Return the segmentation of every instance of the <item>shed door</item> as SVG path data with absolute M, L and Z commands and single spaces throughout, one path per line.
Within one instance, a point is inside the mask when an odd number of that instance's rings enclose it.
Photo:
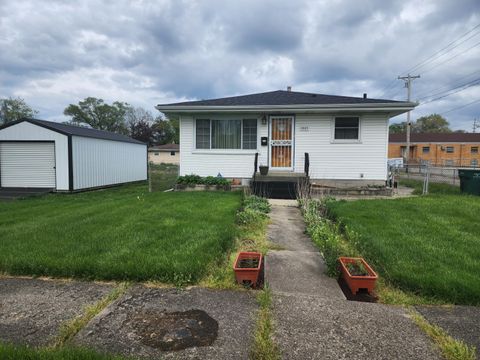
M 54 142 L 0 142 L 0 173 L 1 187 L 45 188 L 56 188 L 55 152 L 55 147 Z

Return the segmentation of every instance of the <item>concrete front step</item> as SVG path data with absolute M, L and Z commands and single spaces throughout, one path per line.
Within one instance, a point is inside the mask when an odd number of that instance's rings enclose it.
M 265 277 L 270 288 L 274 293 L 289 294 L 301 294 L 314 295 L 323 298 L 346 300 L 336 280 L 325 275 L 326 267 L 322 258 L 319 252 L 279 250 L 280 251 L 269 251 L 265 260 Z

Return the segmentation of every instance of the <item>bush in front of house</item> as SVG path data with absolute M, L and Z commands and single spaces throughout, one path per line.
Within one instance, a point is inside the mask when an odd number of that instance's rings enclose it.
M 249 195 L 244 198 L 243 207 L 237 214 L 237 223 L 241 225 L 248 225 L 256 223 L 260 219 L 266 219 L 271 209 L 268 199 L 260 197 L 253 195 Z
M 192 175 L 178 176 L 176 183 L 177 185 L 190 186 L 192 187 L 196 185 L 201 185 L 221 187 L 226 187 L 230 186 L 230 181 L 222 177 L 213 177 L 215 176 L 202 177 L 198 175 L 190 174 Z

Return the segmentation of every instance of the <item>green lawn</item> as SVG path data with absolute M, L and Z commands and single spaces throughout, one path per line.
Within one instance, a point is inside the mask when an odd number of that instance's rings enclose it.
M 18 275 L 39 275 L 111 280 L 154 280 L 179 284 L 194 283 L 204 276 L 209 265 L 223 255 L 232 244 L 235 233 L 235 214 L 241 203 L 241 195 L 237 193 L 205 192 L 174 192 L 166 193 L 160 192 L 148 193 L 146 185 L 130 185 L 112 189 L 68 195 L 59 194 L 11 202 L 0 202 L 0 272 Z
M 172 188 L 174 185 L 179 173 L 179 169 L 178 165 L 170 164 L 165 164 L 150 164 L 150 171 L 152 191 L 163 191 Z
M 454 303 L 480 305 L 480 197 L 461 195 L 429 195 L 429 196 L 391 200 L 366 200 L 350 202 L 330 202 L 329 207 L 331 215 L 359 235 L 358 249 L 375 267 L 381 275 L 399 287 L 430 298 L 436 298 L 442 301 Z

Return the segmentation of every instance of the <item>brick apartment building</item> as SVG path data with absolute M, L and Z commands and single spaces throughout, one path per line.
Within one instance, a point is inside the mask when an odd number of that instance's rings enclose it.
M 427 162 L 431 165 L 436 166 L 471 167 L 478 167 L 480 163 L 480 133 L 412 133 L 410 145 L 409 163 L 423 163 Z M 389 141 L 388 158 L 405 158 L 406 154 L 406 134 L 389 134 Z

